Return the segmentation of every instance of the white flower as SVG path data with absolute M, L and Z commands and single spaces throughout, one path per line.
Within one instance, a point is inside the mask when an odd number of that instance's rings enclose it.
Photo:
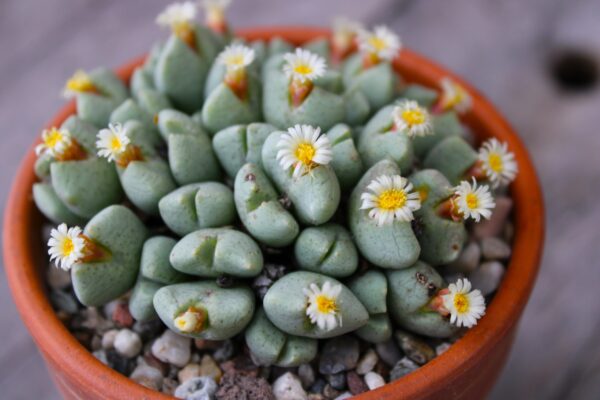
M 105 157 L 110 161 L 115 161 L 126 149 L 130 142 L 130 140 L 125 130 L 121 124 L 109 124 L 109 129 L 102 129 L 97 136 L 98 140 L 95 145 L 98 149 L 98 156 Z
M 287 53 L 283 56 L 286 63 L 283 68 L 285 74 L 289 77 L 302 83 L 308 81 L 312 81 L 317 78 L 323 76 L 326 70 L 326 63 L 323 58 L 307 50 L 299 48 L 296 48 L 295 53 Z
M 410 221 L 414 218 L 413 212 L 421 208 L 420 195 L 416 192 L 412 192 L 413 186 L 407 179 L 397 175 L 390 176 L 386 175 L 381 175 L 371 181 L 367 187 L 367 191 L 361 194 L 361 199 L 362 203 L 360 209 L 365 210 L 369 210 L 368 214 L 370 218 L 376 220 L 377 225 L 381 226 L 392 223 L 394 219 L 401 221 Z
M 433 126 L 429 112 L 424 108 L 418 105 L 417 101 L 405 100 L 393 108 L 393 117 L 396 128 L 400 131 L 404 131 L 410 137 L 425 136 L 433 133 Z
M 237 43 L 228 46 L 220 53 L 217 59 L 217 62 L 226 66 L 228 71 L 235 71 L 244 68 L 252 63 L 255 58 L 255 54 L 254 50 L 242 44 Z
M 468 328 L 477 325 L 477 320 L 485 314 L 485 302 L 480 290 L 475 290 L 471 291 L 471 284 L 468 279 L 458 279 L 458 281 L 449 285 L 447 294 L 442 295 L 444 306 L 449 312 L 451 317 L 449 321 L 459 327 L 464 326 Z
M 342 318 L 339 312 L 339 307 L 337 303 L 337 299 L 342 289 L 342 285 L 337 285 L 333 286 L 329 281 L 325 281 L 321 289 L 317 284 L 313 283 L 308 288 L 304 288 L 303 291 L 307 298 L 307 303 L 306 314 L 309 318 L 312 324 L 316 324 L 319 329 L 330 331 L 338 326 L 342 326 Z
M 202 329 L 206 317 L 205 313 L 201 310 L 197 310 L 191 307 L 179 316 L 174 319 L 174 324 L 180 331 L 188 333 L 196 332 Z
M 478 186 L 474 178 L 472 185 L 467 181 L 462 181 L 455 189 L 455 202 L 458 208 L 458 211 L 462 214 L 464 219 L 472 218 L 477 222 L 479 222 L 481 217 L 489 219 L 492 213 L 491 211 L 495 206 L 495 202 L 487 185 Z
M 361 30 L 358 35 L 359 49 L 363 52 L 376 55 L 378 59 L 383 60 L 390 61 L 394 59 L 402 47 L 399 37 L 385 26 L 376 26 L 373 32 L 365 30 Z
M 56 265 L 64 270 L 69 270 L 73 264 L 79 261 L 84 255 L 85 240 L 81 236 L 82 232 L 79 227 L 74 227 L 67 229 L 67 225 L 63 223 L 56 229 L 52 229 L 51 233 L 51 237 L 48 242 L 50 261 L 55 261 Z
M 470 109 L 472 105 L 472 99 L 468 92 L 462 86 L 455 82 L 450 77 L 446 77 L 441 80 L 441 85 L 442 91 L 440 104 L 443 110 L 454 109 L 460 113 L 464 113 Z
M 318 165 L 326 165 L 331 161 L 332 157 L 331 145 L 327 135 L 320 135 L 320 128 L 315 128 L 309 125 L 297 125 L 289 128 L 287 133 L 282 134 L 277 145 L 279 149 L 276 157 L 283 169 L 294 168 L 293 177 L 296 178 L 309 172 Z
M 497 187 L 501 185 L 506 185 L 514 180 L 518 171 L 518 167 L 513 153 L 508 151 L 506 142 L 501 143 L 494 137 L 483 143 L 479 151 L 479 159 L 493 187 Z
M 49 130 L 44 130 L 42 133 L 42 143 L 35 147 L 35 151 L 37 155 L 45 154 L 46 153 L 54 157 L 60 157 L 68 148 L 72 142 L 72 138 L 70 132 L 65 129 L 58 129 L 54 127 Z
M 67 82 L 63 91 L 63 97 L 70 98 L 74 96 L 79 93 L 86 92 L 95 92 L 96 88 L 91 78 L 85 71 L 81 70 L 77 70 L 71 78 L 69 78 Z
M 177 27 L 189 25 L 196 17 L 197 7 L 195 3 L 191 1 L 186 1 L 179 3 L 173 3 L 167 6 L 164 11 L 157 16 L 156 22 L 159 26 L 169 28 L 176 29 Z

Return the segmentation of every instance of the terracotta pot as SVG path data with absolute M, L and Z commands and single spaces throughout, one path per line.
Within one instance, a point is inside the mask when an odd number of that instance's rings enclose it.
M 460 78 L 409 50 L 404 50 L 395 65 L 406 80 L 436 87 L 442 77 L 449 76 L 464 85 L 473 96 L 473 110 L 464 119 L 479 139 L 494 137 L 507 142 L 516 156 L 520 171 L 511 188 L 515 203 L 514 212 L 515 234 L 512 259 L 499 289 L 481 321 L 445 353 L 416 371 L 377 390 L 365 393 L 357 399 L 469 399 L 483 398 L 491 389 L 507 358 L 515 333 L 517 323 L 527 302 L 537 274 L 544 237 L 543 204 L 540 187 L 532 164 L 524 146 L 512 129 L 488 101 Z M 5 266 L 13 296 L 22 317 L 44 358 L 51 375 L 66 399 L 165 399 L 169 397 L 142 387 L 99 362 L 76 340 L 58 319 L 49 303 L 42 273 L 47 264 L 47 256 L 40 239 L 40 229 L 43 219 L 33 203 L 31 192 L 32 185 L 36 180 L 33 170 L 35 157 L 33 145 L 21 165 L 12 188 L 5 213 L 4 232 L 4 250 Z M 245 30 L 239 33 L 249 39 L 267 39 L 278 35 L 297 44 L 329 33 L 325 30 L 308 28 L 260 28 Z M 72 101 L 57 114 L 48 126 L 58 126 L 76 110 Z M 143 62 L 142 57 L 119 69 L 118 74 L 126 81 L 135 68 Z

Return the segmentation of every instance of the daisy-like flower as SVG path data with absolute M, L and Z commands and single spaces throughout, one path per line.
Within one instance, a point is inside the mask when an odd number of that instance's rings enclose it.
M 308 81 L 312 81 L 317 78 L 322 76 L 326 70 L 326 63 L 323 58 L 305 49 L 297 48 L 294 53 L 288 53 L 283 56 L 286 63 L 283 68 L 285 74 L 293 80 L 303 84 Z
M 381 175 L 370 182 L 367 187 L 367 191 L 361 194 L 361 199 L 362 203 L 360 209 L 364 210 L 368 210 L 369 217 L 375 220 L 378 226 L 381 226 L 392 223 L 394 219 L 401 221 L 410 221 L 414 218 L 413 212 L 421 208 L 420 196 L 418 192 L 412 192 L 413 186 L 407 179 L 397 175 L 390 176 L 386 175 Z
M 394 59 L 402 47 L 399 37 L 385 26 L 376 26 L 373 32 L 362 30 L 358 33 L 358 41 L 360 51 L 372 58 L 375 64 L 382 60 L 389 61 Z
M 477 222 L 479 222 L 481 218 L 489 219 L 495 206 L 495 202 L 487 185 L 477 186 L 477 183 L 473 177 L 472 184 L 467 181 L 463 181 L 455 188 L 454 199 L 454 203 L 458 214 L 462 215 L 463 219 L 473 218 Z
M 174 324 L 181 332 L 190 333 L 195 332 L 199 332 L 203 330 L 207 315 L 205 310 L 194 307 L 189 307 L 186 311 L 174 319 Z
M 472 107 L 472 98 L 465 88 L 455 82 L 450 77 L 446 77 L 442 79 L 440 84 L 442 89 L 442 93 L 439 102 L 439 108 L 446 110 L 453 109 L 460 113 L 465 113 Z
M 293 166 L 293 177 L 296 178 L 307 173 L 319 165 L 328 165 L 332 158 L 332 153 L 330 141 L 326 135 L 321 135 L 320 128 L 315 128 L 309 125 L 295 125 L 294 127 L 290 127 L 286 133 L 282 134 L 277 146 L 279 150 L 276 157 L 282 167 L 287 170 Z
M 518 167 L 513 153 L 508 151 L 506 142 L 501 143 L 494 137 L 483 143 L 479 151 L 478 157 L 485 172 L 493 187 L 497 187 L 502 185 L 506 185 L 513 181 L 518 171 Z
M 409 137 L 413 138 L 419 136 L 425 136 L 433 133 L 433 126 L 429 112 L 423 107 L 419 106 L 416 101 L 406 100 L 395 106 L 393 110 L 393 117 L 395 125 L 398 130 L 406 132 Z
M 206 22 L 209 27 L 218 32 L 223 32 L 226 30 L 225 15 L 225 11 L 229 6 L 231 4 L 231 0 L 201 0 L 200 5 L 205 9 L 206 15 Z
M 321 289 L 316 283 L 310 284 L 309 288 L 304 288 L 303 292 L 307 298 L 307 303 L 306 314 L 309 318 L 312 324 L 316 324 L 319 329 L 329 331 L 336 328 L 338 326 L 342 326 L 342 318 L 339 312 L 339 307 L 337 299 L 342 289 L 342 285 L 332 285 L 329 281 L 325 281 Z
M 76 94 L 84 92 L 96 92 L 98 91 L 95 85 L 89 75 L 85 71 L 81 70 L 77 70 L 72 77 L 68 79 L 65 85 L 63 92 L 63 96 L 66 98 L 73 98 Z
M 78 227 L 67 228 L 67 225 L 63 223 L 51 231 L 51 236 L 48 242 L 50 261 L 54 261 L 56 265 L 64 270 L 69 270 L 73 264 L 81 260 L 84 256 L 85 241 L 82 235 L 82 230 Z
M 463 326 L 469 328 L 477 324 L 477 320 L 485 314 L 485 303 L 484 298 L 479 290 L 475 290 L 471 291 L 471 282 L 467 279 L 458 279 L 458 281 L 449 285 L 447 289 L 440 291 L 440 295 L 443 301 L 443 305 L 450 315 L 450 322 L 459 327 Z
M 95 145 L 98 149 L 98 156 L 107 158 L 110 161 L 116 161 L 126 151 L 127 147 L 130 143 L 130 139 L 127 135 L 126 131 L 121 124 L 109 124 L 109 129 L 101 129 L 97 136 L 98 140 Z
M 156 22 L 159 26 L 172 29 L 175 33 L 183 27 L 188 27 L 196 17 L 197 11 L 197 7 L 195 3 L 191 1 L 186 1 L 179 3 L 173 3 L 167 6 L 164 11 L 159 14 L 156 19 Z
M 240 43 L 236 43 L 228 46 L 221 52 L 217 58 L 217 62 L 223 65 L 225 65 L 228 71 L 235 71 L 243 69 L 254 61 L 255 57 L 255 51 L 252 49 Z
M 35 147 L 35 151 L 37 155 L 48 154 L 55 158 L 61 157 L 68 149 L 72 142 L 72 138 L 70 132 L 65 129 L 58 129 L 55 127 L 50 128 L 52 129 L 42 131 L 42 143 Z

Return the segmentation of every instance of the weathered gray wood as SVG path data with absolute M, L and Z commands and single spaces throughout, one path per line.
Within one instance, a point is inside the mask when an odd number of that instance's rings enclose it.
M 600 89 L 579 95 L 564 95 L 554 85 L 547 68 L 548 57 L 562 46 L 582 46 L 600 63 L 600 3 L 593 0 L 519 0 L 339 1 L 306 0 L 302 1 L 238 0 L 231 11 L 231 20 L 234 26 L 299 24 L 324 25 L 337 13 L 367 22 L 389 24 L 401 34 L 406 45 L 435 59 L 467 78 L 496 104 L 514 125 L 530 149 L 545 189 L 548 219 L 547 246 L 540 278 L 524 317 L 509 363 L 491 398 L 580 399 L 597 398 L 599 392 L 600 349 L 597 345 L 600 322 L 597 287 L 600 280 L 598 234 L 600 215 L 597 198 L 600 194 L 600 133 Z M 144 51 L 162 34 L 153 24 L 154 16 L 167 2 L 159 0 L 130 1 L 108 0 L 2 0 L 0 5 L 0 183 L 6 193 L 20 159 L 41 128 L 63 102 L 59 96 L 62 84 L 75 68 L 100 65 L 115 66 Z M 3 399 L 55 399 L 59 398 L 28 335 L 17 317 L 3 274 L 0 278 L 0 379 Z

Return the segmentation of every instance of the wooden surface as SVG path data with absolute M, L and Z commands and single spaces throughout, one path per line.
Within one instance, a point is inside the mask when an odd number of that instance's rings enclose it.
M 537 166 L 545 191 L 547 211 L 547 244 L 540 278 L 524 317 L 510 361 L 492 395 L 491 399 L 597 399 L 600 393 L 600 349 L 597 336 L 600 331 L 600 306 L 596 295 L 600 281 L 600 249 L 599 242 L 600 210 L 596 196 L 600 196 L 600 88 L 574 93 L 560 90 L 549 71 L 549 61 L 565 47 L 578 47 L 600 65 L 600 2 L 596 0 L 439 0 L 417 1 L 312 0 L 294 1 L 270 0 L 237 0 L 230 13 L 233 26 L 289 24 L 326 25 L 334 15 L 343 14 L 369 24 L 386 23 L 400 33 L 404 43 L 454 70 L 470 81 L 505 113 L 529 147 Z M 0 0 L 0 180 L 2 209 L 15 170 L 22 156 L 41 128 L 62 103 L 59 94 L 64 80 L 77 68 L 90 68 L 98 65 L 115 66 L 145 51 L 153 41 L 164 35 L 153 25 L 154 16 L 167 2 L 159 0 Z M 2 399 L 55 399 L 59 398 L 31 341 L 12 304 L 4 275 L 0 275 L 0 382 Z

